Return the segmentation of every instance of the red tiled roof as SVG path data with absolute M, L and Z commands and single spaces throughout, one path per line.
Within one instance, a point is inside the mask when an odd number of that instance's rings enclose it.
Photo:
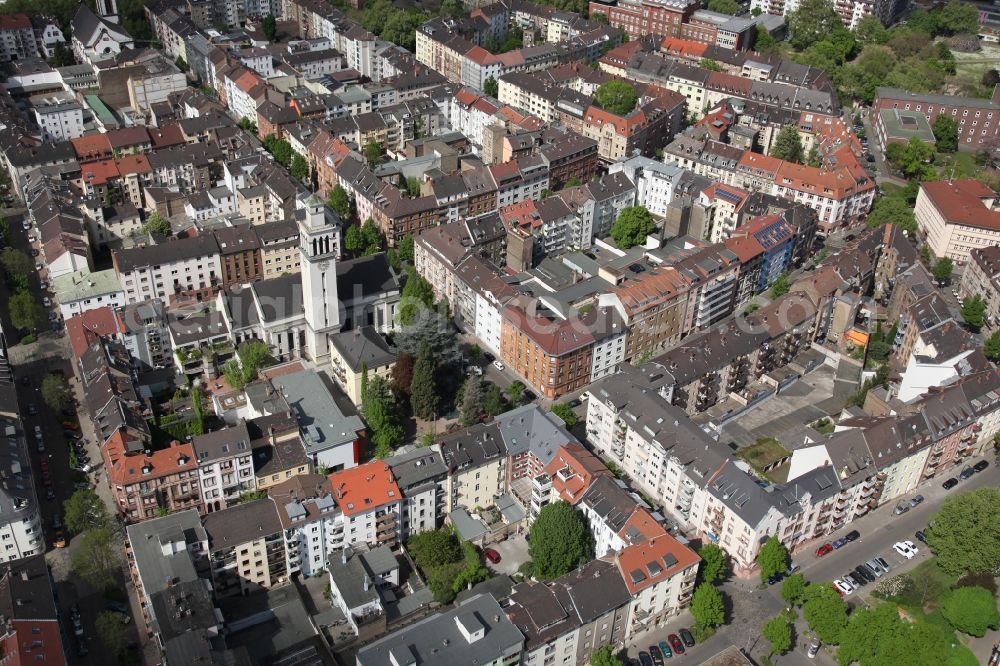
M 150 143 L 149 134 L 145 127 L 128 127 L 109 131 L 107 135 L 112 147 L 118 149 L 123 148 L 138 147 Z
M 119 177 L 120 173 L 114 160 L 103 160 L 81 164 L 81 176 L 84 183 L 95 186 L 107 184 L 108 180 Z
M 27 15 L 23 13 L 0 16 L 0 30 L 32 29 L 31 21 Z
M 111 155 L 113 151 L 112 146 L 107 135 L 103 133 L 94 134 L 70 139 L 72 145 L 78 159 L 82 160 L 103 158 Z
M 708 48 L 707 44 L 679 38 L 667 37 L 661 44 L 661 51 L 669 54 L 687 56 L 702 57 Z
M 143 154 L 127 155 L 115 161 L 119 174 L 123 176 L 134 174 L 148 173 L 152 170 L 146 155 Z
M 668 533 L 627 547 L 618 552 L 615 557 L 615 562 L 630 593 L 634 596 L 642 590 L 668 579 L 700 561 L 699 557 L 695 552 L 683 545 Z M 633 572 L 640 574 L 633 577 Z
M 110 437 L 102 448 L 102 452 L 109 481 L 112 485 L 127 486 L 152 479 L 160 478 L 181 472 L 197 470 L 197 464 L 192 445 L 175 441 L 167 448 L 154 451 L 148 455 L 142 454 L 126 455 L 126 433 L 119 431 Z
M 984 204 L 983 199 L 996 199 L 998 194 L 977 180 L 958 180 L 956 181 L 935 181 L 922 183 L 921 188 L 947 223 L 989 230 L 1000 230 L 1000 211 L 989 209 Z
M 401 494 L 390 467 L 381 461 L 373 461 L 354 468 L 343 470 L 329 475 L 334 497 L 342 512 L 349 516 L 370 511 L 384 505 L 400 501 Z
M 724 242 L 728 249 L 737 255 L 741 263 L 747 263 L 758 256 L 762 255 L 765 251 L 762 245 L 752 236 L 738 236 L 728 238 Z
M 607 468 L 600 459 L 577 443 L 568 443 L 561 447 L 544 470 L 551 477 L 553 486 L 561 499 L 573 505 L 577 504 L 596 477 L 611 474 Z
M 120 330 L 120 322 L 113 309 L 109 305 L 99 308 L 87 311 L 67 319 L 65 323 L 67 333 L 74 353 L 74 357 L 79 358 L 86 352 L 90 344 L 95 341 L 95 336 L 111 336 L 117 334 Z
M 172 123 L 156 128 L 150 128 L 149 134 L 154 148 L 160 148 L 183 144 L 185 143 L 182 129 L 178 123 Z

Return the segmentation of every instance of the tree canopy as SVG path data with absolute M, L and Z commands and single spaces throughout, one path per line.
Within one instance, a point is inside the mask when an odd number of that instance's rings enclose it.
M 363 149 L 365 159 L 370 166 L 374 167 L 380 165 L 384 160 L 384 150 L 381 144 L 373 140 L 368 142 Z
M 1000 564 L 1000 490 L 994 487 L 983 487 L 973 491 L 947 497 L 939 510 L 932 518 L 926 531 L 928 545 L 937 557 L 938 566 L 947 573 L 959 575 L 969 572 L 993 572 Z
M 604 645 L 593 653 L 590 660 L 590 666 L 621 666 L 622 663 L 615 654 L 611 645 Z
M 328 205 L 346 222 L 350 215 L 350 200 L 349 196 L 342 186 L 338 184 L 330 191 L 328 198 Z
M 788 577 L 782 582 L 781 593 L 782 598 L 791 605 L 799 605 L 802 601 L 806 586 L 806 581 L 802 573 L 795 573 Z
M 803 597 L 803 615 L 810 627 L 824 643 L 833 644 L 839 644 L 841 635 L 847 623 L 847 605 L 829 582 L 809 584 L 805 589 Z
M 638 96 L 633 86 L 626 82 L 617 80 L 613 80 L 604 83 L 599 86 L 595 94 L 594 101 L 604 110 L 616 115 L 625 116 L 635 109 L 638 100 Z
M 775 537 L 771 535 L 761 547 L 757 556 L 757 562 L 761 569 L 761 578 L 766 581 L 772 578 L 777 574 L 786 571 L 789 565 L 789 556 L 787 548 Z
M 410 403 L 414 415 L 423 419 L 430 419 L 436 416 L 439 403 L 439 395 L 435 381 L 435 365 L 428 344 L 423 344 L 418 352 L 414 366 L 413 375 L 410 387 Z
M 236 358 L 230 360 L 223 366 L 223 374 L 228 384 L 235 389 L 240 389 L 256 379 L 260 370 L 276 363 L 268 345 L 262 341 L 253 340 L 246 343 L 238 349 Z
M 43 400 L 48 407 L 54 411 L 58 411 L 66 407 L 72 398 L 72 392 L 66 380 L 63 376 L 55 374 L 49 374 L 43 380 L 40 389 L 41 395 Z
M 631 206 L 623 209 L 611 228 L 611 235 L 616 245 L 621 249 L 627 249 L 645 242 L 647 236 L 655 230 L 652 214 L 643 206 Z
M 872 228 L 888 224 L 893 224 L 910 233 L 916 233 L 917 225 L 913 210 L 904 200 L 898 197 L 880 197 L 875 202 L 866 219 L 866 225 Z
M 936 149 L 940 152 L 953 152 L 957 150 L 958 140 L 958 127 L 956 121 L 949 115 L 940 112 L 936 117 L 933 126 L 933 132 L 936 143 Z
M 565 403 L 554 403 L 551 408 L 551 412 L 560 418 L 565 423 L 568 428 L 572 428 L 580 421 L 569 405 Z
M 895 169 L 905 178 L 923 180 L 934 176 L 930 163 L 934 156 L 934 149 L 916 137 L 912 137 L 906 144 L 889 144 L 886 150 L 886 157 Z
M 407 550 L 419 567 L 423 568 L 437 566 L 457 561 L 461 556 L 461 548 L 460 543 L 453 532 L 449 529 L 442 528 L 413 535 L 407 540 L 406 545 Z
M 706 543 L 699 549 L 698 553 L 701 559 L 699 574 L 702 581 L 707 583 L 712 584 L 725 579 L 727 566 L 727 557 L 725 551 L 715 544 L 710 543 Z
M 783 654 L 791 648 L 792 638 L 792 628 L 791 624 L 785 616 L 780 615 L 771 619 L 762 627 L 761 634 L 770 644 L 770 654 Z
M 742 13 L 742 6 L 735 0 L 709 0 L 707 4 L 707 9 L 711 11 L 732 15 L 737 15 Z
M 127 644 L 126 630 L 119 614 L 111 611 L 104 611 L 99 614 L 95 620 L 95 630 L 99 638 L 106 648 L 108 653 L 117 656 L 123 652 Z
M 65 515 L 64 520 L 68 531 L 73 534 L 79 534 L 91 529 L 97 529 L 107 526 L 108 514 L 104 501 L 93 491 L 88 489 L 75 490 L 72 496 L 63 503 Z
M 12 324 L 19 329 L 33 330 L 41 325 L 45 320 L 46 315 L 43 307 L 36 301 L 34 296 L 29 291 L 18 291 L 8 299 L 8 311 Z
M 932 273 L 936 280 L 946 280 L 951 277 L 954 267 L 953 260 L 948 257 L 943 257 L 936 262 L 932 268 Z
M 985 635 L 987 630 L 1000 628 L 1000 613 L 997 608 L 997 601 L 994 593 L 981 587 L 960 587 L 948 593 L 941 602 L 941 609 L 942 613 L 949 623 L 959 631 L 974 636 L 981 637 Z
M 487 95 L 494 98 L 498 98 L 498 82 L 493 76 L 489 76 L 484 82 L 483 92 Z
M 574 507 L 564 501 L 557 501 L 544 506 L 530 529 L 529 552 L 533 564 L 534 576 L 542 580 L 552 580 L 569 572 L 591 559 L 593 555 L 593 540 L 587 523 L 582 514 Z
M 308 163 L 304 157 L 298 153 L 294 153 L 291 161 L 290 170 L 290 175 L 294 178 L 301 181 L 305 180 L 309 175 L 309 167 Z
M 835 28 L 844 28 L 841 19 L 828 0 L 803 0 L 797 9 L 789 13 L 786 18 L 792 46 L 798 49 L 803 49 L 823 40 L 833 33 Z
M 985 341 L 983 351 L 988 359 L 994 362 L 1000 361 L 1000 328 L 991 334 Z
M 963 319 L 972 329 L 978 330 L 983 326 L 986 308 L 986 304 L 981 295 L 977 294 L 973 296 L 965 298 L 962 302 L 960 312 Z
M 787 125 L 779 131 L 771 150 L 771 156 L 776 158 L 801 164 L 805 162 L 805 154 L 799 133 L 796 127 L 792 125 Z
M 113 584 L 122 560 L 120 540 L 116 538 L 108 527 L 102 527 L 84 532 L 77 547 L 72 553 L 70 561 L 70 567 L 76 574 L 95 587 L 101 588 Z
M 721 592 L 710 583 L 702 582 L 695 590 L 691 602 L 690 612 L 697 625 L 702 628 L 718 626 L 725 623 L 725 607 Z
M 169 236 L 173 232 L 169 221 L 159 213 L 154 211 L 148 216 L 146 223 L 145 228 L 148 233 L 153 233 L 164 236 Z
M 275 39 L 277 32 L 275 16 L 269 14 L 262 19 L 261 28 L 267 40 L 273 42 Z
M 395 447 L 402 443 L 406 433 L 400 422 L 396 399 L 389 385 L 389 380 L 382 376 L 367 377 L 367 369 L 363 369 L 362 382 L 362 413 L 371 431 L 371 440 L 375 447 L 375 456 L 381 460 L 390 455 Z

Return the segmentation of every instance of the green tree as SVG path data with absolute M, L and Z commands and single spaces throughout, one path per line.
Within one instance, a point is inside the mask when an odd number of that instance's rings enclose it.
M 780 615 L 771 619 L 763 626 L 761 631 L 762 635 L 770 644 L 769 655 L 786 653 L 791 647 L 792 639 L 792 628 L 791 624 L 785 616 Z
M 530 529 L 529 554 L 533 563 L 534 576 L 542 580 L 551 580 L 566 574 L 592 558 L 593 554 L 593 541 L 587 522 L 578 510 L 564 501 L 558 501 L 543 506 Z
M 423 570 L 459 561 L 462 556 L 461 544 L 451 529 L 447 528 L 440 528 L 411 536 L 406 543 L 407 551 L 418 566 Z
M 384 157 L 384 151 L 382 145 L 378 142 L 371 140 L 364 147 L 364 156 L 369 166 L 374 167 L 382 164 Z
M 277 139 L 272 142 L 272 147 L 271 151 L 275 161 L 286 168 L 290 167 L 292 159 L 293 152 L 291 145 L 287 140 L 281 139 Z
M 483 403 L 484 410 L 487 417 L 492 418 L 506 411 L 507 405 L 502 391 L 498 385 L 490 383 L 486 391 Z
M 439 9 L 439 14 L 442 16 L 450 16 L 454 18 L 459 18 L 465 14 L 465 7 L 461 0 L 443 0 Z
M 788 293 L 791 287 L 791 277 L 789 272 L 785 270 L 772 284 L 769 292 L 771 299 L 776 299 Z
M 895 144 L 890 144 L 886 151 L 886 155 L 892 166 L 900 172 L 906 179 L 925 179 L 933 176 L 933 170 L 929 165 L 934 155 L 934 149 L 916 137 L 912 137 L 905 145 Z
M 701 68 L 712 71 L 719 72 L 723 71 L 722 67 L 716 60 L 709 58 L 702 58 L 699 64 Z
M 699 572 L 700 580 L 706 583 L 713 584 L 725 579 L 727 570 L 727 557 L 725 552 L 718 546 L 711 543 L 707 543 L 700 548 L 698 552 L 701 559 Z
M 440 367 L 458 367 L 462 360 L 461 346 L 449 319 L 438 309 L 424 308 L 413 321 L 396 332 L 394 342 L 400 351 L 416 357 L 422 346 L 426 345 L 435 366 Z
M 638 99 L 637 91 L 629 83 L 619 80 L 613 80 L 601 84 L 596 91 L 594 99 L 598 106 L 612 114 L 624 116 L 630 113 L 635 109 Z
M 412 235 L 407 234 L 403 236 L 399 243 L 398 251 L 401 260 L 412 263 L 414 260 L 414 240 Z
M 26 291 L 18 291 L 8 300 L 8 310 L 12 324 L 19 329 L 32 330 L 40 326 L 45 320 L 46 315 L 44 309 L 35 299 L 33 295 Z
M 362 385 L 362 412 L 371 432 L 371 440 L 375 447 L 375 456 L 381 460 L 391 454 L 393 449 L 403 441 L 405 432 L 399 420 L 396 401 L 387 379 L 381 376 L 367 377 L 367 368 L 363 368 Z
M 824 643 L 839 645 L 841 635 L 847 624 L 847 606 L 829 582 L 809 584 L 806 588 L 803 597 L 803 616 L 810 627 Z
M 937 18 L 937 29 L 940 34 L 949 35 L 964 33 L 978 34 L 979 30 L 978 10 L 975 5 L 957 0 L 949 0 L 939 11 Z
M 252 134 L 256 135 L 258 131 L 256 123 L 247 117 L 243 116 L 238 122 L 238 126 L 245 131 Z
M 552 406 L 550 411 L 561 419 L 565 423 L 566 427 L 571 428 L 575 426 L 580 421 L 569 405 L 565 403 L 555 403 Z
M 53 56 L 47 60 L 47 64 L 54 68 L 69 66 L 75 64 L 75 59 L 71 50 L 62 42 L 57 42 L 53 48 Z
M 951 666 L 974 665 L 978 663 L 968 648 L 956 641 L 953 633 L 936 623 L 929 622 L 920 616 L 906 620 L 900 618 L 897 605 L 892 603 L 882 603 L 870 608 L 858 608 L 851 614 L 850 621 L 841 633 L 837 659 L 840 666 L 846 666 L 855 662 L 865 666 L 892 666 L 905 663 L 944 664 Z
M 994 572 L 1000 564 L 1000 490 L 994 487 L 984 487 L 973 491 L 947 497 L 940 509 L 932 518 L 926 531 L 928 545 L 937 557 L 937 565 L 944 571 L 953 575 L 960 575 L 970 572 Z
M 986 340 L 984 346 L 983 351 L 988 359 L 994 362 L 1000 361 L 1000 329 L 996 330 Z
M 489 76 L 484 82 L 483 92 L 487 95 L 495 99 L 498 98 L 498 81 L 493 76 Z
M 818 168 L 822 166 L 822 160 L 821 155 L 818 149 L 818 143 L 814 142 L 810 148 L 805 161 L 806 164 L 811 167 Z
M 805 159 L 805 153 L 802 145 L 801 138 L 797 129 L 794 125 L 786 125 L 779 132 L 772 147 L 770 155 L 778 159 L 794 162 L 800 164 L 804 163 Z
M 70 561 L 70 567 L 72 571 L 94 587 L 101 588 L 114 584 L 116 575 L 120 568 L 122 561 L 122 550 L 119 539 L 115 538 L 109 527 L 102 527 L 84 532 L 76 549 L 72 553 Z
M 771 54 L 776 53 L 779 47 L 777 41 L 763 25 L 758 24 L 756 28 L 756 32 L 754 44 L 754 50 L 760 53 L 767 54 Z
M 71 534 L 79 534 L 87 530 L 105 527 L 108 521 L 108 514 L 105 504 L 94 491 L 87 489 L 75 490 L 72 496 L 63 503 L 65 522 L 66 527 Z
M 275 39 L 277 32 L 276 20 L 274 16 L 269 14 L 263 18 L 261 25 L 262 32 L 268 41 L 273 42 Z
M 631 206 L 623 209 L 611 227 L 611 236 L 618 247 L 623 250 L 645 242 L 647 236 L 655 230 L 655 226 L 652 215 L 644 206 Z
M 986 305 L 982 297 L 978 294 L 966 298 L 962 301 L 960 313 L 963 319 L 971 328 L 978 331 L 983 326 L 985 314 Z
M 168 220 L 159 213 L 154 211 L 147 218 L 145 228 L 148 233 L 153 233 L 164 236 L 170 236 L 172 233 L 172 228 L 169 220 Z
M 526 388 L 524 384 L 518 380 L 516 380 L 507 387 L 506 392 L 511 401 L 516 405 L 522 402 Z
M 985 636 L 987 629 L 1000 629 L 1000 613 L 997 608 L 997 601 L 995 595 L 988 590 L 981 587 L 960 587 L 947 594 L 941 602 L 941 610 L 943 615 L 954 628 L 963 633 L 978 637 Z
M 866 219 L 866 225 L 872 228 L 888 224 L 892 224 L 910 233 L 915 233 L 917 228 L 916 220 L 912 209 L 903 199 L 896 197 L 882 197 L 876 200 Z
M 0 254 L 0 263 L 8 276 L 27 275 L 32 272 L 33 266 L 31 260 L 28 255 L 21 251 L 8 246 L 4 248 Z
M 590 660 L 590 666 L 621 666 L 622 663 L 615 654 L 611 645 L 604 645 L 593 653 Z M 595 16 L 603 16 L 603 14 L 598 14 Z
M 485 389 L 482 379 L 477 375 L 472 375 L 465 381 L 461 402 L 459 420 L 462 425 L 469 426 L 479 421 L 484 411 Z
M 353 255 L 360 254 L 364 246 L 364 240 L 362 236 L 360 226 L 353 224 L 348 226 L 344 234 L 344 249 Z
M 836 28 L 844 28 L 841 20 L 831 3 L 826 0 L 803 0 L 797 9 L 789 13 L 786 17 L 791 43 L 796 49 L 804 50 L 814 44 L 822 41 L 832 34 Z
M 307 179 L 310 171 L 308 163 L 304 157 L 298 153 L 294 153 L 291 162 L 290 169 L 290 173 L 292 177 L 300 181 L 303 181 Z
M 734 0 L 709 0 L 707 4 L 707 9 L 711 11 L 732 15 L 737 15 L 742 13 L 742 9 L 739 3 Z
M 695 590 L 691 602 L 690 612 L 697 625 L 702 628 L 718 626 L 725 623 L 725 608 L 722 596 L 718 589 L 709 583 L 703 581 Z
M 858 41 L 864 44 L 883 44 L 888 40 L 887 32 L 880 19 L 875 16 L 867 16 L 859 20 L 855 30 L 855 34 Z
M 789 556 L 787 548 L 775 537 L 771 535 L 761 547 L 757 556 L 757 562 L 761 569 L 761 576 L 762 580 L 766 581 L 772 578 L 777 574 L 786 571 L 789 565 Z
M 106 648 L 108 653 L 114 655 L 120 655 L 125 650 L 126 644 L 126 629 L 118 613 L 110 611 L 104 611 L 99 614 L 95 620 L 95 630 L 99 638 Z
M 414 416 L 427 420 L 435 417 L 438 409 L 439 399 L 434 375 L 435 371 L 434 361 L 427 345 L 423 344 L 419 352 L 414 365 L 413 376 L 410 387 L 410 398 L 411 406 Z
M 363 244 L 363 255 L 368 256 L 374 254 L 380 251 L 382 247 L 382 238 L 380 233 L 372 218 L 368 218 L 361 227 L 360 231 Z
M 784 600 L 791 605 L 799 605 L 802 601 L 806 586 L 806 581 L 804 577 L 801 573 L 795 573 L 787 578 L 782 582 L 781 595 Z
M 415 177 L 406 177 L 406 188 L 407 194 L 412 198 L 420 197 L 421 187 L 421 181 Z
M 274 364 L 275 360 L 271 353 L 270 348 L 264 341 L 253 340 L 246 343 L 238 349 L 236 358 L 230 360 L 224 367 L 223 371 L 227 382 L 234 388 L 239 389 L 256 379 L 260 370 Z
M 351 206 L 349 196 L 342 186 L 338 184 L 330 191 L 328 198 L 328 206 L 332 209 L 345 221 L 349 218 Z
M 933 124 L 933 132 L 935 139 L 938 152 L 948 153 L 957 151 L 958 139 L 958 127 L 956 121 L 949 115 L 941 113 L 937 115 Z
M 53 411 L 59 411 L 66 407 L 70 402 L 72 398 L 72 392 L 65 378 L 60 375 L 54 374 L 49 374 L 43 380 L 40 389 L 42 398 L 46 405 Z
M 401 293 L 401 301 L 398 312 L 399 322 L 405 326 L 412 324 L 421 310 L 432 307 L 434 302 L 434 293 L 432 285 L 410 266 L 408 272 L 408 277 Z
M 947 280 L 951 277 L 953 270 L 953 261 L 947 257 L 943 257 L 936 262 L 932 268 L 932 273 L 936 280 L 943 281 Z

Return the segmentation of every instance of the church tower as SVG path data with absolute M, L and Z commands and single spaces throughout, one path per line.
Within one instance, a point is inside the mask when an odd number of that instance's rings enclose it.
M 100 17 L 108 21 L 116 24 L 119 23 L 117 0 L 96 0 L 96 14 Z
M 338 297 L 336 261 L 337 253 L 337 228 L 326 220 L 324 202 L 312 193 L 304 201 L 305 207 L 304 216 L 299 212 L 299 221 L 301 270 L 306 328 L 306 344 L 308 355 L 314 362 L 319 363 L 329 358 L 329 335 L 339 332 L 341 324 L 340 317 L 340 305 Z

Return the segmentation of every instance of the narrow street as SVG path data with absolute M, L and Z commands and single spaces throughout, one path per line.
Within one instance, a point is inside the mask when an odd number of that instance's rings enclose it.
M 107 609 L 106 591 L 93 589 L 70 571 L 70 559 L 81 538 L 67 534 L 67 548 L 53 547 L 53 517 L 57 514 L 64 519 L 63 503 L 74 493 L 76 484 L 85 482 L 86 475 L 71 470 L 69 464 L 70 444 L 61 425 L 65 421 L 78 421 L 86 443 L 85 450 L 91 465 L 98 469 L 90 474 L 90 481 L 103 472 L 100 463 L 101 458 L 89 419 L 82 407 L 83 394 L 74 376 L 69 342 L 64 332 L 43 331 L 36 342 L 26 345 L 18 344 L 18 337 L 9 319 L 9 291 L 5 281 L 0 280 L 0 315 L 7 337 L 25 432 L 32 433 L 36 425 L 42 429 L 44 452 L 40 449 L 33 435 L 29 435 L 28 449 L 31 453 L 45 542 L 45 556 L 55 584 L 56 605 L 60 612 L 64 646 L 70 663 L 100 665 L 120 663 L 116 655 L 107 652 L 97 636 L 94 623 L 98 615 Z M 40 387 L 43 379 L 51 373 L 63 374 L 74 390 L 76 415 L 72 407 L 64 414 L 52 411 L 42 399 Z M 126 599 L 125 592 L 129 590 L 133 620 L 127 627 L 127 642 L 138 642 L 137 624 L 133 619 L 142 617 L 123 571 L 116 586 L 120 600 Z M 7 244 L 26 253 L 31 249 L 26 235 L 36 230 L 26 231 L 21 226 L 22 214 L 7 218 L 11 229 Z M 78 641 L 69 618 L 71 607 L 76 604 L 81 612 L 87 656 L 79 656 Z M 52 483 L 53 499 L 46 499 L 46 488 L 41 481 L 40 464 L 43 459 L 47 462 Z M 96 483 L 96 490 L 107 505 L 110 515 L 115 515 L 107 483 Z M 31 292 L 41 301 L 37 275 L 31 275 L 29 281 Z

